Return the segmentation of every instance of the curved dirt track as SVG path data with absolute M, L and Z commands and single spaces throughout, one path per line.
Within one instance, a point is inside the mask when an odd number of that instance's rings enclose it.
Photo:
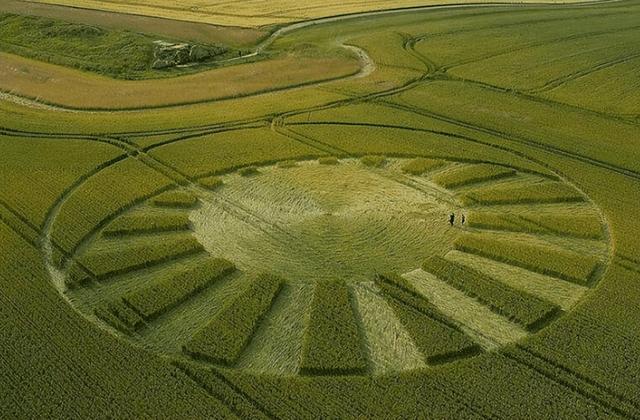
M 356 70 L 352 61 L 337 59 L 307 59 L 303 64 L 293 56 L 266 62 L 251 63 L 236 67 L 227 67 L 202 73 L 164 80 L 118 81 L 6 54 L 0 67 L 0 74 L 5 73 L 0 80 L 0 93 L 6 94 L 0 98 L 23 105 L 37 107 L 41 104 L 52 110 L 84 112 L 138 110 L 196 104 L 312 86 L 350 78 L 364 78 L 375 71 L 375 63 L 364 49 L 349 45 L 339 44 L 354 53 L 358 58 L 360 70 Z M 287 34 L 311 26 L 359 18 L 404 13 L 414 11 L 476 7 L 492 7 L 508 5 L 510 3 L 481 3 L 435 5 L 366 12 L 322 18 L 294 23 L 279 29 L 258 44 L 254 51 L 234 60 L 254 57 L 263 52 L 278 39 Z M 521 6 L 559 4 L 575 4 L 586 5 L 619 0 L 603 0 L 594 2 L 530 3 Z M 268 74 L 273 77 L 264 80 L 252 78 L 256 74 Z M 331 74 L 326 74 L 326 69 L 332 69 Z M 47 84 L 47 91 L 42 87 Z M 83 92 L 79 97 L 76 92 Z M 275 65 L 276 69 L 268 69 Z

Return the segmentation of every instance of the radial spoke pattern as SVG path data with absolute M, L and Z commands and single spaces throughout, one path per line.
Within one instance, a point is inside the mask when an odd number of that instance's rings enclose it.
M 375 375 L 408 370 L 423 369 L 498 349 L 538 331 L 578 304 L 599 278 L 608 261 L 609 246 L 600 212 L 583 193 L 559 177 L 492 163 L 471 163 L 426 157 L 406 158 L 367 156 L 360 159 L 323 158 L 318 161 L 288 161 L 261 167 L 242 168 L 235 172 L 199 180 L 198 186 L 162 191 L 126 211 L 106 225 L 66 264 L 49 263 L 51 270 L 62 274 L 69 301 L 94 321 L 132 341 L 170 355 L 269 375 Z

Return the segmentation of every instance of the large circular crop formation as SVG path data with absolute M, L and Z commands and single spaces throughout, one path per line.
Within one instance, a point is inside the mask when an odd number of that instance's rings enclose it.
M 113 219 L 82 249 L 76 261 L 59 262 L 51 254 L 49 264 L 56 286 L 71 305 L 89 319 L 119 337 L 171 357 L 269 375 L 377 375 L 451 363 L 508 345 L 538 332 L 576 306 L 598 281 L 609 259 L 609 237 L 599 209 L 582 192 L 558 175 L 492 163 L 436 158 L 367 156 L 279 162 L 247 167 L 152 196 Z

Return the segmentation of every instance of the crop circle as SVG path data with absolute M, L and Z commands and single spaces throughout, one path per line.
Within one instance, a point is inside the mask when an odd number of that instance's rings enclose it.
M 457 161 L 433 158 L 390 158 L 371 156 L 360 158 L 305 160 L 245 168 L 178 190 L 164 192 L 131 209 L 105 227 L 78 259 L 92 274 L 79 276 L 79 264 L 51 270 L 66 279 L 65 297 L 78 311 L 126 339 L 172 357 L 189 358 L 255 373 L 275 375 L 360 374 L 386 374 L 449 363 L 512 343 L 540 330 L 571 309 L 591 290 L 608 262 L 608 241 L 599 210 L 581 191 L 555 175 L 490 163 Z M 100 273 L 96 267 L 122 264 L 120 269 Z M 144 264 L 134 264 L 142 252 Z
M 211 254 L 224 256 L 244 271 L 255 272 L 268 271 L 293 281 L 308 282 L 337 279 L 353 282 L 370 281 L 376 272 L 397 271 L 404 272 L 417 267 L 419 262 L 432 255 L 443 255 L 452 248 L 459 231 L 451 227 L 447 221 L 449 213 L 461 206 L 450 192 L 433 184 L 410 185 L 398 167 L 399 163 L 390 163 L 384 168 L 370 168 L 355 160 L 347 160 L 338 165 L 325 165 L 310 161 L 288 168 L 273 166 L 262 168 L 255 176 L 243 176 L 236 173 L 224 177 L 224 188 L 203 198 L 203 205 L 192 213 L 195 235 Z

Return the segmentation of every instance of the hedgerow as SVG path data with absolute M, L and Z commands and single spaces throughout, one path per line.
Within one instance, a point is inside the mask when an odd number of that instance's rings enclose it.
M 100 74 L 105 76 L 122 79 L 145 79 L 192 73 L 201 69 L 205 66 L 209 67 L 224 58 L 237 58 L 238 50 L 219 45 L 194 45 L 193 48 L 203 52 L 200 57 L 187 51 L 190 64 L 201 64 L 197 66 L 173 66 L 162 69 L 154 68 L 154 53 L 157 48 L 154 43 L 158 37 L 127 30 L 117 30 L 44 17 L 1 14 L 2 24 L 0 28 L 0 49 L 4 51 L 38 60 Z
M 534 330 L 548 320 L 559 315 L 561 311 L 559 307 L 525 292 L 519 291 L 474 270 L 439 257 L 433 257 L 424 262 L 422 268 L 470 296 L 489 306 L 493 311 L 506 317 L 530 330 Z
M 190 229 L 191 226 L 188 214 L 181 212 L 137 212 L 120 217 L 106 227 L 103 233 L 104 236 L 111 237 L 130 235 L 141 233 L 155 232 L 181 231 Z
M 558 182 L 549 182 L 545 183 L 517 186 L 502 186 L 473 191 L 466 194 L 461 198 L 465 205 L 483 204 L 487 205 L 500 204 L 516 204 L 549 203 L 580 202 L 585 200 L 582 194 L 574 188 L 564 183 Z
M 376 275 L 376 283 L 383 292 L 384 297 L 419 349 L 425 356 L 427 363 L 436 364 L 467 355 L 479 353 L 482 349 L 467 336 L 449 319 L 423 297 L 403 277 L 393 274 Z
M 436 159 L 422 158 L 415 158 L 402 166 L 402 170 L 407 173 L 412 175 L 419 176 L 438 168 L 444 166 L 447 162 L 443 160 Z
M 468 225 L 475 228 L 484 229 L 501 230 L 517 232 L 538 233 L 549 233 L 573 236 L 581 238 L 595 239 L 599 239 L 603 237 L 603 226 L 601 220 L 594 215 L 568 214 L 537 214 L 533 213 L 521 214 L 509 214 L 485 212 L 471 212 L 468 217 Z
M 457 249 L 466 252 L 479 255 L 525 268 L 529 270 L 556 277 L 582 285 L 588 285 L 593 274 L 599 266 L 598 258 L 590 255 L 582 255 L 568 250 L 524 243 L 522 241 L 488 238 L 475 234 L 469 234 L 459 238 L 455 244 Z
M 174 272 L 170 271 L 154 280 L 151 284 L 139 290 L 125 294 L 123 300 L 148 320 L 152 319 L 183 302 L 191 296 L 207 287 L 216 281 L 229 274 L 235 270 L 235 266 L 227 260 L 215 258 L 208 258 L 196 266 Z
M 137 241 L 130 244 L 123 244 L 116 248 L 110 248 L 102 249 L 97 245 L 77 260 L 90 270 L 97 280 L 104 280 L 113 276 L 148 267 L 173 259 L 202 252 L 205 248 L 190 234 L 181 234 L 179 235 L 172 235 L 164 239 L 143 241 Z
M 191 208 L 195 206 L 198 202 L 198 198 L 191 193 L 187 191 L 181 190 L 171 190 L 163 193 L 153 198 L 152 203 L 157 206 L 161 207 L 176 208 Z
M 300 368 L 301 374 L 345 374 L 364 373 L 367 369 L 367 362 L 350 291 L 344 281 L 328 281 L 317 284 L 310 309 L 308 323 L 304 337 Z
M 438 184 L 446 188 L 455 188 L 481 182 L 500 179 L 513 176 L 518 172 L 514 169 L 496 165 L 486 164 L 475 164 L 477 165 L 465 166 L 458 168 L 454 168 L 445 172 L 436 175 L 431 179 Z
M 235 299 L 222 309 L 220 313 L 209 323 L 194 335 L 188 343 L 183 346 L 183 351 L 197 358 L 202 358 L 217 363 L 231 365 L 236 362 L 258 327 L 262 319 L 271 306 L 284 284 L 283 279 L 270 275 L 261 275 Z

